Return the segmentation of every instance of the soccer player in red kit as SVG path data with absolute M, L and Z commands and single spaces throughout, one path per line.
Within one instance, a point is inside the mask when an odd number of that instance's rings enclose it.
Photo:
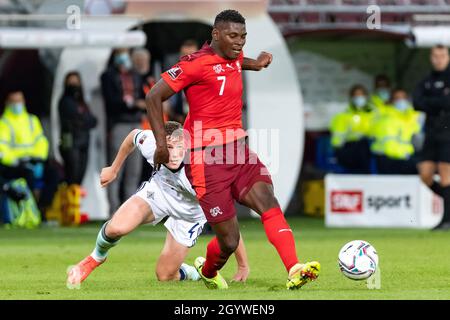
M 178 64 L 162 74 L 162 78 L 146 96 L 148 117 L 155 134 L 157 146 L 154 157 L 155 167 L 168 162 L 168 154 L 162 114 L 162 102 L 180 90 L 184 90 L 190 109 L 184 125 L 185 132 L 189 133 L 188 158 L 186 164 L 186 174 L 195 190 L 197 197 L 205 215 L 216 235 L 207 246 L 206 259 L 199 257 L 194 263 L 208 288 L 223 289 L 229 287 L 219 272 L 239 243 L 239 228 L 234 205 L 235 200 L 260 214 L 267 237 L 276 249 L 288 273 L 287 289 L 299 288 L 309 281 L 316 279 L 320 270 L 320 264 L 316 261 L 300 264 L 297 256 L 293 234 L 274 195 L 272 181 L 265 167 L 248 147 L 246 140 L 246 133 L 242 127 L 242 95 L 243 91 L 242 70 L 251 70 L 258 71 L 269 66 L 272 60 L 272 54 L 262 52 L 256 60 L 244 57 L 242 49 L 246 41 L 246 33 L 245 19 L 236 10 L 224 10 L 216 16 L 213 28 L 211 42 L 205 44 L 199 51 L 181 58 Z

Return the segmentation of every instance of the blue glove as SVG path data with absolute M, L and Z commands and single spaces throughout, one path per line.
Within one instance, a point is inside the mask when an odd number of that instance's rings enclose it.
M 33 172 L 33 177 L 38 180 L 42 178 L 43 176 L 44 171 L 44 167 L 43 163 L 39 162 L 34 164 L 29 163 L 25 166 Z

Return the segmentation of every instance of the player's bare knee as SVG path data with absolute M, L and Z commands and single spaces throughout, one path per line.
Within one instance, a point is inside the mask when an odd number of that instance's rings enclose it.
M 109 237 L 114 239 L 115 238 L 121 237 L 127 234 L 128 232 L 127 228 L 126 228 L 122 226 L 111 223 L 109 223 L 106 229 L 106 235 Z

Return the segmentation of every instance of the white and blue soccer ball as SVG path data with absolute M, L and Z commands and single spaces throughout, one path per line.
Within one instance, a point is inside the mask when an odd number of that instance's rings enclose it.
M 379 260 L 376 250 L 371 244 L 366 241 L 360 240 L 354 240 L 344 245 L 340 251 L 338 257 L 338 261 L 341 272 L 348 278 L 355 280 L 363 280 L 368 278 L 376 272 Z

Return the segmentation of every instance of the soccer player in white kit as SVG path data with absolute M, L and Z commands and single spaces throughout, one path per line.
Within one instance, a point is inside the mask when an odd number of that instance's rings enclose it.
M 135 194 L 122 204 L 110 220 L 104 224 L 98 234 L 95 248 L 92 253 L 70 270 L 67 279 L 68 287 L 79 284 L 87 278 L 92 271 L 106 260 L 108 250 L 117 244 L 121 238 L 134 230 L 140 225 L 150 223 L 154 225 L 160 222 L 163 218 L 168 217 L 164 225 L 168 230 L 165 243 L 156 265 L 156 275 L 159 281 L 180 280 L 200 280 L 198 273 L 194 267 L 183 263 L 190 247 L 194 246 L 198 237 L 201 233 L 206 220 L 196 197 L 195 192 L 185 174 L 183 161 L 185 153 L 185 149 L 181 123 L 170 121 L 165 124 L 167 143 L 170 155 L 169 162 L 153 172 L 152 178 L 143 183 Z M 137 147 L 149 164 L 153 166 L 153 158 L 156 147 L 156 141 L 152 131 L 134 129 L 124 140 L 111 166 L 102 169 L 100 177 L 102 188 L 113 182 L 127 157 Z M 233 279 L 237 281 L 246 281 L 249 271 L 247 256 L 242 239 L 235 253 L 238 266 L 238 270 Z

